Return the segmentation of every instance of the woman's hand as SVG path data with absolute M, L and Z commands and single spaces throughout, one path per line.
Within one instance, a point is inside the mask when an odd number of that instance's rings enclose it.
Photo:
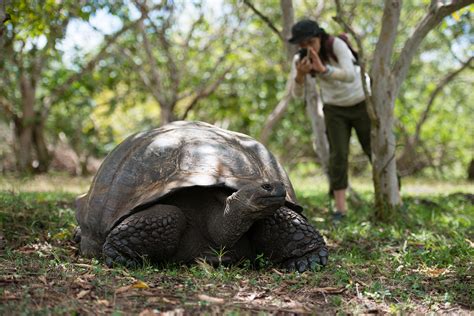
M 310 46 L 309 50 L 311 58 L 312 64 L 312 69 L 319 73 L 323 73 L 326 72 L 326 67 L 322 62 L 318 54 L 314 48 Z
M 304 79 L 307 74 L 310 73 L 313 68 L 312 62 L 310 60 L 308 56 L 306 56 L 301 60 L 297 61 L 296 66 L 296 70 L 297 72 L 295 80 L 300 84 L 304 82 Z
M 302 84 L 306 75 L 314 71 L 318 73 L 323 73 L 327 71 L 326 66 L 322 62 L 316 50 L 312 47 L 308 47 L 309 55 L 305 57 L 301 60 L 296 63 L 296 69 L 297 73 L 295 79 L 297 83 Z

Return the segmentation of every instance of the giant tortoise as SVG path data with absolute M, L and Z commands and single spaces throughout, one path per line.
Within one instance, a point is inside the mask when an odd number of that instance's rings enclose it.
M 80 226 L 77 237 L 82 253 L 87 256 L 104 257 L 106 264 L 110 266 L 116 263 L 134 267 L 146 259 L 153 263 L 179 262 L 190 263 L 199 258 L 215 263 L 231 264 L 263 255 L 276 265 L 289 270 L 304 271 L 318 265 L 327 265 L 328 252 L 324 240 L 301 213 L 302 209 L 297 203 L 293 188 L 285 171 L 272 154 L 261 144 L 247 135 L 226 130 L 201 122 L 177 121 L 159 128 L 130 136 L 119 145 L 107 156 L 94 178 L 88 193 L 77 199 L 76 218 Z

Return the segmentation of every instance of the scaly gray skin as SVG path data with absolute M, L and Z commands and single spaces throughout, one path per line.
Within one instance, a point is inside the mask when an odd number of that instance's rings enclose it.
M 286 191 L 282 182 L 261 184 L 250 184 L 233 193 L 228 188 L 210 187 L 193 187 L 180 190 L 162 199 L 160 203 L 127 217 L 110 232 L 102 249 L 108 266 L 117 263 L 132 267 L 140 264 L 144 258 L 156 263 L 165 262 L 191 262 L 198 258 L 205 258 L 209 263 L 233 264 L 244 258 L 254 260 L 258 254 L 263 254 L 276 264 L 290 270 L 306 271 L 317 264 L 326 265 L 328 253 L 324 241 L 317 231 L 299 214 L 284 206 Z M 222 249 L 222 255 L 217 254 Z

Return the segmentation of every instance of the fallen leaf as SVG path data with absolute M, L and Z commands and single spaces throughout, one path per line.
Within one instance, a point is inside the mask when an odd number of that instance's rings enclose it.
M 340 294 L 344 292 L 345 288 L 326 287 L 325 287 L 323 288 L 318 288 L 314 289 L 314 291 L 327 294 Z
M 447 269 L 443 268 L 429 268 L 426 270 L 426 274 L 429 276 L 434 277 L 440 277 L 438 276 L 442 275 L 447 272 Z
M 90 280 L 95 278 L 96 276 L 95 274 L 87 273 L 89 274 L 85 274 L 81 276 L 87 280 Z
M 12 300 L 19 299 L 21 298 L 14 295 L 14 294 L 7 290 L 3 290 L 3 295 L 0 297 L 5 300 Z
M 81 278 L 82 277 L 77 277 L 73 282 L 74 285 L 83 289 L 91 289 L 93 286 L 89 283 Z
M 282 276 L 285 274 L 281 272 L 274 268 L 273 267 L 272 271 L 277 274 L 281 276 Z
M 93 268 L 94 266 L 89 264 L 79 263 L 74 263 L 75 266 L 86 268 Z
M 199 296 L 198 294 L 198 298 L 203 301 L 206 301 L 211 303 L 222 304 L 226 301 L 223 300 L 225 299 L 219 298 L 208 296 L 204 294 L 200 294 Z
M 141 312 L 140 312 L 139 316 L 153 316 L 158 314 L 158 313 L 154 311 L 156 310 L 146 309 Z
M 128 286 L 123 286 L 115 290 L 115 294 L 118 294 L 123 293 L 129 290 L 130 288 L 131 290 L 131 285 L 126 285 Z
M 473 242 L 470 240 L 466 238 L 467 239 L 465 239 L 467 243 L 468 243 L 471 248 L 474 248 L 474 242 Z
M 132 288 L 143 289 L 147 289 L 149 288 L 148 284 L 147 284 L 144 282 L 139 280 L 137 281 L 133 284 L 131 286 Z
M 161 298 L 157 297 L 150 297 L 147 299 L 147 303 L 150 304 L 156 304 L 161 302 L 162 301 Z
M 83 298 L 84 297 L 90 293 L 90 290 L 82 290 L 77 294 L 76 298 L 79 299 Z
M 43 284 L 48 285 L 48 283 L 45 276 L 39 276 L 38 278 Z
M 109 301 L 104 299 L 105 300 L 99 300 L 98 299 L 97 304 L 107 306 L 107 307 L 110 306 L 110 302 Z
M 175 305 L 179 303 L 178 302 L 174 300 L 166 299 L 168 298 L 164 297 L 162 298 L 163 302 Z

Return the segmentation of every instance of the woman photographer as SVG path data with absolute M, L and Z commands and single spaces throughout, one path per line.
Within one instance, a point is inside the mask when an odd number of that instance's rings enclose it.
M 367 113 L 364 94 L 360 72 L 360 68 L 356 63 L 356 59 L 350 48 L 343 39 L 329 35 L 315 21 L 306 19 L 298 22 L 292 27 L 292 36 L 289 40 L 290 43 L 298 45 L 300 49 L 293 62 L 292 69 L 294 76 L 294 83 L 292 87 L 292 92 L 295 97 L 303 97 L 304 91 L 305 78 L 309 74 L 316 77 L 320 87 L 327 134 L 330 150 L 329 167 L 330 191 L 334 193 L 335 203 L 335 211 L 333 215 L 333 220 L 341 220 L 347 213 L 345 194 L 348 184 L 348 162 L 349 144 L 352 128 L 354 128 L 363 150 L 370 160 L 371 151 L 370 144 L 370 121 Z

